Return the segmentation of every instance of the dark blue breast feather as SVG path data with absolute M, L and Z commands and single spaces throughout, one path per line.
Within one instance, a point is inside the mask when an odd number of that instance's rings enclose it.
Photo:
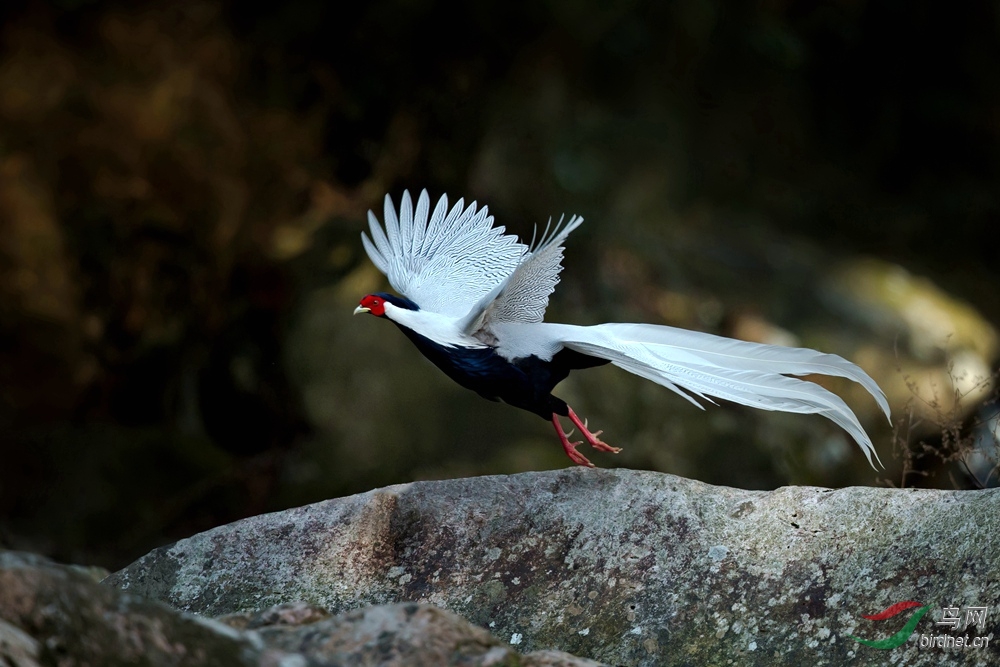
M 571 370 L 601 365 L 609 362 L 566 349 L 563 349 L 547 362 L 534 355 L 509 361 L 497 354 L 493 348 L 448 347 L 436 343 L 406 327 L 397 324 L 424 355 L 457 383 L 492 401 L 499 400 L 532 412 L 548 420 L 555 413 L 565 416 L 569 413 L 565 402 L 551 395 L 553 387 L 567 377 Z

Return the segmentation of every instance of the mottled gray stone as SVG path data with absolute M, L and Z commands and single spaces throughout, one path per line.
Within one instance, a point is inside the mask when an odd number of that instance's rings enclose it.
M 180 614 L 166 606 L 102 586 L 80 568 L 59 565 L 35 555 L 0 550 L 0 666 L 33 667 L 37 665 L 134 665 L 167 666 L 175 665 L 236 666 L 264 665 L 264 653 L 246 637 L 220 623 L 186 614 Z
M 272 621 L 260 626 L 257 614 L 250 622 L 265 645 L 293 655 L 299 655 L 316 664 L 349 667 L 376 665 L 381 667 L 450 666 L 461 667 L 599 667 L 599 663 L 558 652 L 539 652 L 522 656 L 508 644 L 500 641 L 484 629 L 473 625 L 455 614 L 432 605 L 411 603 L 367 607 L 326 619 L 310 620 L 305 632 L 298 622 L 287 622 L 288 608 L 263 614 Z M 302 606 L 295 605 L 292 616 L 301 616 Z
M 179 612 L 165 605 L 99 584 L 80 568 L 56 564 L 32 554 L 0 551 L 0 667 L 149 665 L 155 666 L 326 667 L 567 667 L 594 667 L 600 664 L 551 650 L 523 655 L 482 628 L 436 606 L 412 603 L 369 607 L 334 616 L 322 608 L 300 602 L 281 605 L 250 614 L 234 614 L 215 619 Z
M 881 640 L 903 627 L 909 612 L 881 622 L 861 618 L 902 600 L 918 600 L 932 607 L 915 632 L 936 635 L 948 632 L 935 625 L 943 606 L 988 606 L 986 629 L 969 628 L 965 633 L 993 637 L 1000 612 L 1000 536 L 995 528 L 1000 502 L 1000 490 L 954 492 L 908 489 L 787 487 L 768 492 L 716 487 L 659 473 L 575 468 L 560 471 L 400 485 L 236 522 L 156 550 L 107 579 L 104 583 L 190 611 L 215 617 L 300 599 L 339 613 L 370 605 L 420 601 L 446 608 L 483 627 L 521 651 L 557 649 L 613 664 L 800 665 L 881 664 L 935 665 L 957 659 L 969 664 L 996 664 L 996 646 L 968 650 L 920 649 L 916 635 L 897 649 L 883 651 L 858 644 L 849 635 Z

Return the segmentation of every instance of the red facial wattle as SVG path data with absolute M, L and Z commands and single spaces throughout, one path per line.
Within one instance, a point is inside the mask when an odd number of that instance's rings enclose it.
M 385 316 L 385 301 L 380 297 L 373 295 L 366 295 L 360 302 L 360 307 L 367 309 L 370 314 L 380 317 Z

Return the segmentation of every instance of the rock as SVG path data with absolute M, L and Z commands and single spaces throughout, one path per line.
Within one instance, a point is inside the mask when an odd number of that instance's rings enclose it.
M 34 667 L 39 664 L 38 659 L 41 652 L 41 643 L 19 628 L 0 619 L 0 665 L 18 667 Z
M 0 667 L 34 667 L 45 664 L 74 665 L 233 665 L 267 667 L 349 666 L 414 667 L 448 665 L 471 667 L 588 667 L 600 664 L 552 650 L 521 656 L 513 647 L 450 612 L 430 605 L 409 603 L 365 608 L 336 616 L 319 607 L 301 603 L 281 605 L 251 614 L 234 614 L 214 620 L 180 612 L 94 582 L 84 568 L 58 565 L 31 554 L 0 551 Z
M 245 612 L 299 599 L 339 614 L 370 605 L 418 602 L 444 607 L 488 630 L 518 650 L 560 650 L 613 664 L 840 665 L 852 659 L 935 666 L 948 656 L 948 649 L 920 649 L 917 635 L 892 650 L 871 649 L 850 637 L 880 640 L 900 631 L 913 610 L 880 622 L 863 619 L 900 601 L 915 600 L 931 607 L 915 631 L 926 636 L 956 634 L 937 624 L 944 607 L 985 607 L 995 616 L 1000 598 L 1000 536 L 991 528 L 1000 509 L 1000 490 L 962 492 L 907 489 L 789 487 L 767 492 L 718 487 L 653 472 L 572 468 L 560 471 L 406 484 L 239 521 L 156 550 L 105 580 L 105 584 L 207 616 Z M 993 637 L 996 621 L 988 617 L 984 627 L 958 628 L 958 635 Z M 968 664 L 989 664 L 994 648 L 964 650 Z
M 257 665 L 263 653 L 243 636 L 219 623 L 176 612 L 163 605 L 100 585 L 87 574 L 71 566 L 57 565 L 38 556 L 16 552 L 0 551 L 0 664 L 27 667 L 39 664 L 80 665 Z
M 266 645 L 324 664 L 351 666 L 374 665 L 407 667 L 417 665 L 435 666 L 442 665 L 483 666 L 549 666 L 584 667 L 601 664 L 558 652 L 541 652 L 522 657 L 508 644 L 501 642 L 484 629 L 473 625 L 451 612 L 426 604 L 404 603 L 369 607 L 334 617 L 311 622 L 306 632 L 299 626 L 282 618 L 288 610 L 279 608 L 270 610 L 263 615 L 275 621 L 262 626 L 250 621 Z M 296 604 L 295 616 L 305 606 Z M 312 613 L 305 616 L 315 618 Z
M 332 615 L 324 608 L 298 601 L 278 605 L 256 612 L 251 613 L 245 612 L 220 616 L 216 620 L 239 630 L 255 629 L 270 626 L 301 626 L 328 618 Z

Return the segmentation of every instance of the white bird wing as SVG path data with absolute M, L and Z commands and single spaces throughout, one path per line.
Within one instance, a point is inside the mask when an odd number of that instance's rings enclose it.
M 531 248 L 508 278 L 482 297 L 473 309 L 463 319 L 459 326 L 467 333 L 495 343 L 494 325 L 504 323 L 537 323 L 543 320 L 549 298 L 559 281 L 559 274 L 562 270 L 563 244 L 570 233 L 582 224 L 584 218 L 574 215 L 564 225 L 562 217 L 554 227 L 550 221 L 537 244 L 533 240 Z
M 408 191 L 404 191 L 397 214 L 390 197 L 386 195 L 384 206 L 384 231 L 373 211 L 368 212 L 371 239 L 362 231 L 363 245 L 371 261 L 388 279 L 393 288 L 417 304 L 421 309 L 453 317 L 465 315 L 488 293 L 506 280 L 515 270 L 528 248 L 513 235 L 506 234 L 503 226 L 494 227 L 486 205 L 477 211 L 476 201 L 465 208 L 462 198 L 449 210 L 447 196 L 442 194 L 428 220 L 429 197 L 425 189 L 419 196 L 415 211 Z
M 544 323 L 529 325 L 500 325 L 501 345 L 497 352 L 509 359 L 535 354 L 547 358 L 563 347 L 612 362 L 616 366 L 666 387 L 701 407 L 695 397 L 706 399 L 719 398 L 760 409 L 823 415 L 843 428 L 856 440 L 871 464 L 878 456 L 870 439 L 853 412 L 842 399 L 818 384 L 787 376 L 814 374 L 844 377 L 860 383 L 874 398 L 888 418 L 890 412 L 885 395 L 872 378 L 859 367 L 839 356 L 804 348 L 792 348 L 754 343 L 665 326 L 642 324 L 607 324 L 583 326 Z

